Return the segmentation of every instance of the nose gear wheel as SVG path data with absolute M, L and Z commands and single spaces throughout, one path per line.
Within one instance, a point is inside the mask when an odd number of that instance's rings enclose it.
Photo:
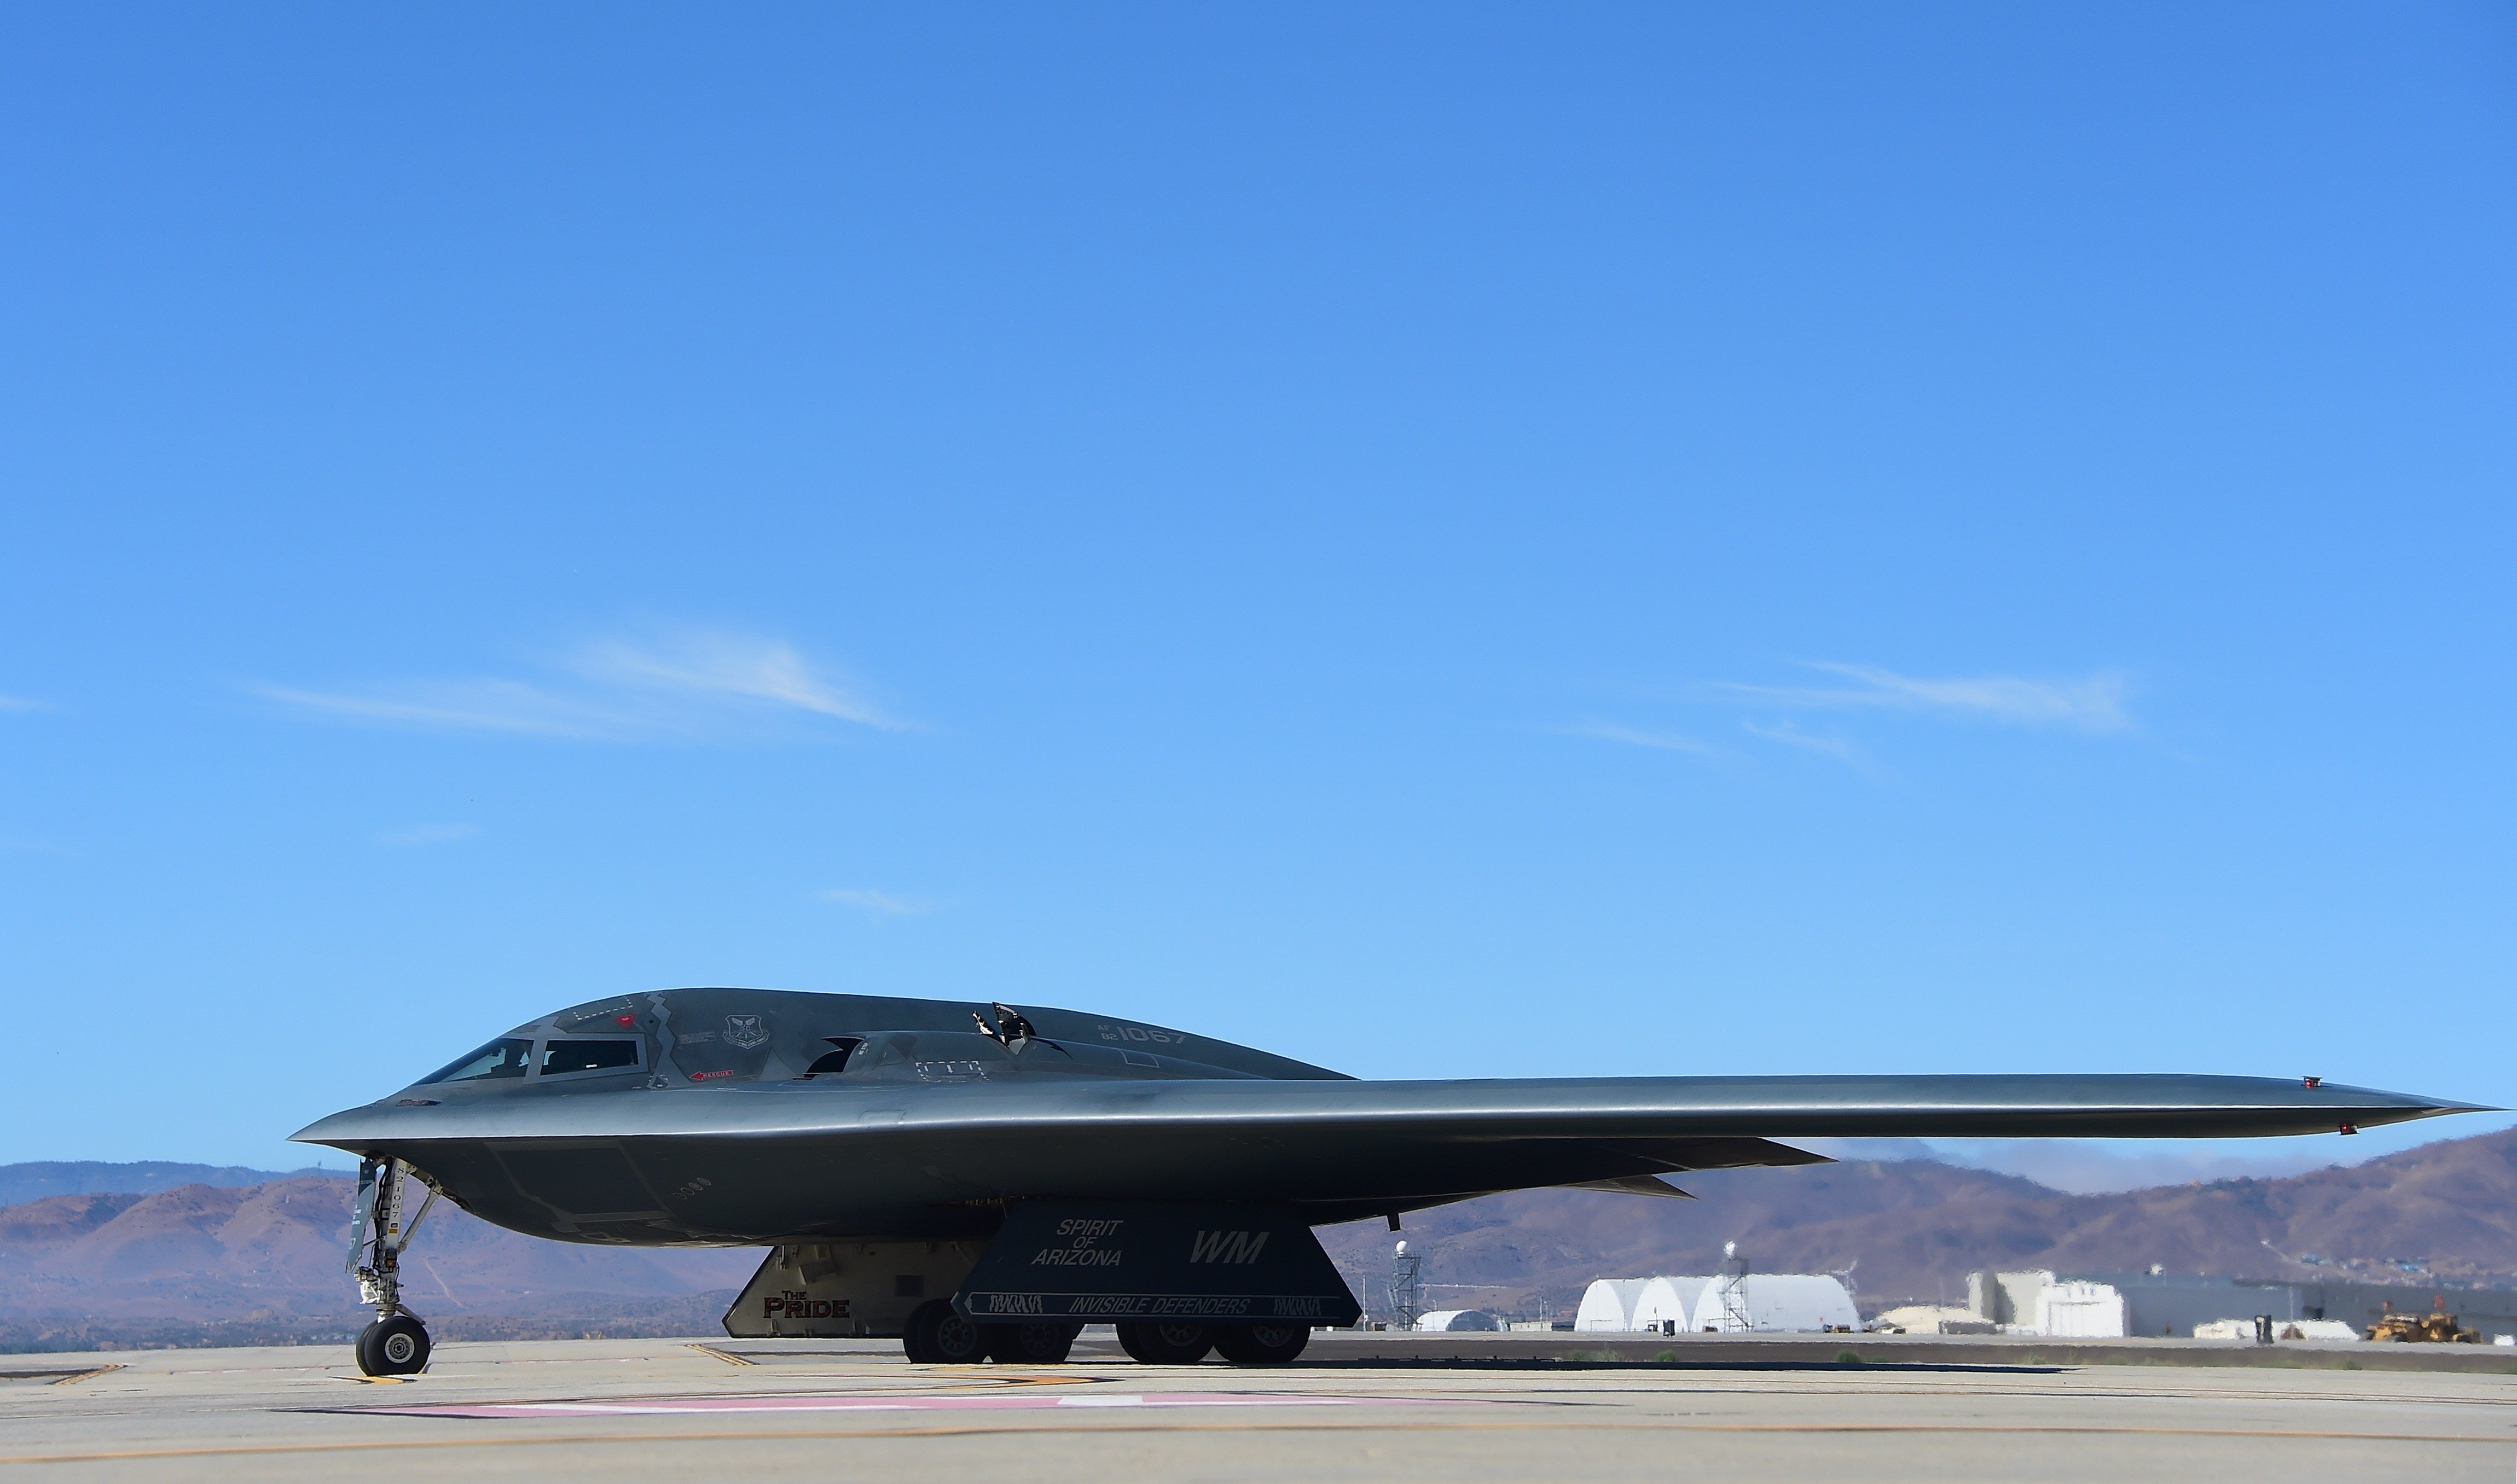
M 397 1377 L 420 1374 L 427 1365 L 432 1345 L 425 1329 L 417 1318 L 405 1313 L 373 1322 L 363 1331 L 356 1343 L 356 1358 L 363 1374 L 372 1377 Z
M 426 1368 L 432 1344 L 422 1321 L 400 1304 L 399 1259 L 437 1201 L 437 1191 L 400 1159 L 363 1159 L 354 1203 L 350 1251 L 346 1266 L 356 1273 L 363 1301 L 375 1309 L 378 1318 L 363 1330 L 355 1344 L 356 1360 L 363 1374 L 371 1377 L 414 1376 Z M 416 1210 L 405 1220 L 405 1179 L 417 1177 L 429 1192 Z

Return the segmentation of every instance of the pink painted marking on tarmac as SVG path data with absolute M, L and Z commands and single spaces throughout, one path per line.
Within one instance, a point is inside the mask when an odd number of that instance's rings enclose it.
M 856 1394 L 852 1395 L 668 1398 L 615 1402 L 588 1401 L 469 1404 L 357 1409 L 381 1415 L 474 1419 L 624 1416 L 888 1412 L 1093 1410 L 1149 1408 L 1463 1405 L 1458 1400 L 1341 1395 L 1294 1395 L 1239 1393 L 1095 1393 L 1049 1395 L 1028 1390 L 1017 1394 L 951 1395 Z

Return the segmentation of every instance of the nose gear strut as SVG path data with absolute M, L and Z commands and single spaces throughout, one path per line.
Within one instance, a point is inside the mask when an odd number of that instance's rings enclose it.
M 357 1275 L 362 1302 L 375 1309 L 377 1316 L 360 1335 L 355 1351 L 361 1371 L 367 1376 L 407 1376 L 425 1370 L 432 1346 L 423 1321 L 401 1304 L 399 1259 L 438 1199 L 438 1190 L 403 1161 L 367 1158 L 361 1165 L 346 1269 Z M 406 1180 L 415 1181 L 428 1189 L 426 1197 L 406 1222 L 404 1218 Z

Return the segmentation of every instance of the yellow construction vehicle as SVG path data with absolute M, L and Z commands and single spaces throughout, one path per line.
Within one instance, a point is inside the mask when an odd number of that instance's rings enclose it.
M 2434 1297 L 2434 1311 L 2428 1314 L 2395 1313 L 2388 1302 L 2379 1319 L 2368 1328 L 2365 1337 L 2369 1341 L 2480 1343 L 2480 1335 L 2475 1329 L 2457 1326 L 2455 1316 L 2445 1311 L 2444 1294 Z

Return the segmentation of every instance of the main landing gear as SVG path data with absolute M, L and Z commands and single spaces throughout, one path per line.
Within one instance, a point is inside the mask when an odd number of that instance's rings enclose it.
M 987 1359 L 1001 1364 L 1045 1365 L 1065 1362 L 1081 1325 L 1056 1321 L 982 1325 L 961 1315 L 944 1300 L 930 1300 L 912 1314 L 903 1340 L 910 1361 L 922 1364 L 974 1364 Z M 1125 1323 L 1116 1326 L 1120 1345 L 1132 1359 L 1145 1364 L 1195 1365 L 1212 1352 L 1238 1366 L 1285 1365 L 1297 1358 L 1306 1346 L 1310 1328 L 1301 1324 L 1210 1326 L 1195 1324 Z
M 1302 1325 L 1204 1325 L 1139 1323 L 1117 1326 L 1119 1342 L 1129 1355 L 1140 1363 L 1182 1365 L 1199 1363 L 1212 1349 L 1229 1363 L 1242 1366 L 1280 1365 L 1293 1361 L 1305 1348 L 1310 1329 Z
M 363 1302 L 375 1309 L 377 1317 L 357 1338 L 356 1355 L 361 1372 L 370 1377 L 400 1377 L 419 1374 L 428 1364 L 432 1344 L 422 1320 L 403 1307 L 399 1297 L 399 1259 L 438 1197 L 434 1186 L 406 1223 L 403 1218 L 405 1181 L 419 1177 L 402 1161 L 366 1159 L 361 1165 L 348 1266 L 357 1274 Z
M 1310 1329 L 1303 1325 L 1246 1325 L 1216 1328 L 1214 1332 L 1216 1349 L 1226 1362 L 1241 1366 L 1284 1365 L 1295 1360 L 1306 1346 Z
M 930 1300 L 912 1313 L 904 1338 L 904 1348 L 911 1362 L 925 1364 L 974 1364 L 985 1358 L 1003 1364 L 1045 1365 L 1065 1362 L 1080 1326 L 1054 1321 L 1038 1321 L 1014 1324 L 979 1324 L 960 1315 L 944 1300 Z

